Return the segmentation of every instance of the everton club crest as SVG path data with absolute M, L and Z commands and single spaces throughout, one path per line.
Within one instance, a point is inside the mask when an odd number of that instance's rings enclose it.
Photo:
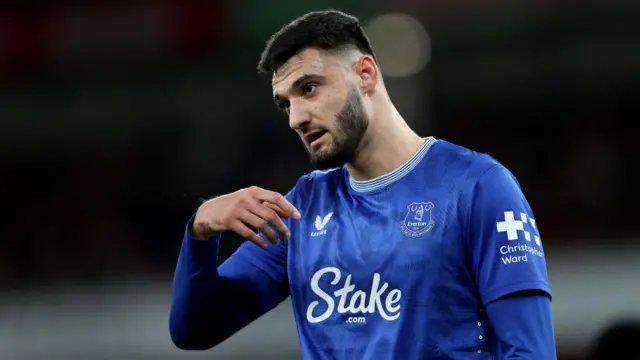
M 401 231 L 407 236 L 414 238 L 422 236 L 431 230 L 435 223 L 432 219 L 432 210 L 435 205 L 431 202 L 421 202 L 417 203 L 413 203 L 408 206 L 408 211 L 404 219 L 401 223 Z

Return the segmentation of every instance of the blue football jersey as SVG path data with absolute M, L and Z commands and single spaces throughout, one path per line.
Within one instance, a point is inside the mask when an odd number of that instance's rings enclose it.
M 533 213 L 514 176 L 493 158 L 441 140 L 427 138 L 423 147 L 406 163 L 391 173 L 369 181 L 353 181 L 345 168 L 314 172 L 301 178 L 287 196 L 303 215 L 301 220 L 287 222 L 291 230 L 291 239 L 265 251 L 253 245 L 243 245 L 242 255 L 273 278 L 284 277 L 291 297 L 304 359 L 488 359 L 495 339 L 483 308 L 487 304 L 511 293 L 534 289 L 551 295 L 540 234 Z

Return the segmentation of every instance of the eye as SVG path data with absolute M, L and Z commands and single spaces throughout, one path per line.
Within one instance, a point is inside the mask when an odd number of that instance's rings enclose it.
M 314 93 L 318 86 L 318 84 L 314 83 L 308 83 L 304 85 L 301 90 L 304 95 L 309 95 L 313 93 Z

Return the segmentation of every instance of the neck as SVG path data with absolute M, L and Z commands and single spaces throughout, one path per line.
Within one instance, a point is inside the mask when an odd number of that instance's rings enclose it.
M 346 165 L 352 179 L 359 181 L 364 181 L 376 178 L 392 172 L 410 159 L 424 144 L 424 140 L 411 129 L 393 106 L 378 118 L 372 119 L 366 133 L 359 146 L 354 161 Z

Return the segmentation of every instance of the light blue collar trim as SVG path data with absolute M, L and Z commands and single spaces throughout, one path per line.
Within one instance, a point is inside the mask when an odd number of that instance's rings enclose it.
M 389 173 L 370 180 L 359 181 L 349 178 L 349 182 L 352 189 L 357 192 L 369 192 L 380 189 L 395 182 L 403 177 L 411 171 L 421 162 L 437 139 L 431 137 L 427 137 L 422 147 L 406 162 L 398 168 Z

